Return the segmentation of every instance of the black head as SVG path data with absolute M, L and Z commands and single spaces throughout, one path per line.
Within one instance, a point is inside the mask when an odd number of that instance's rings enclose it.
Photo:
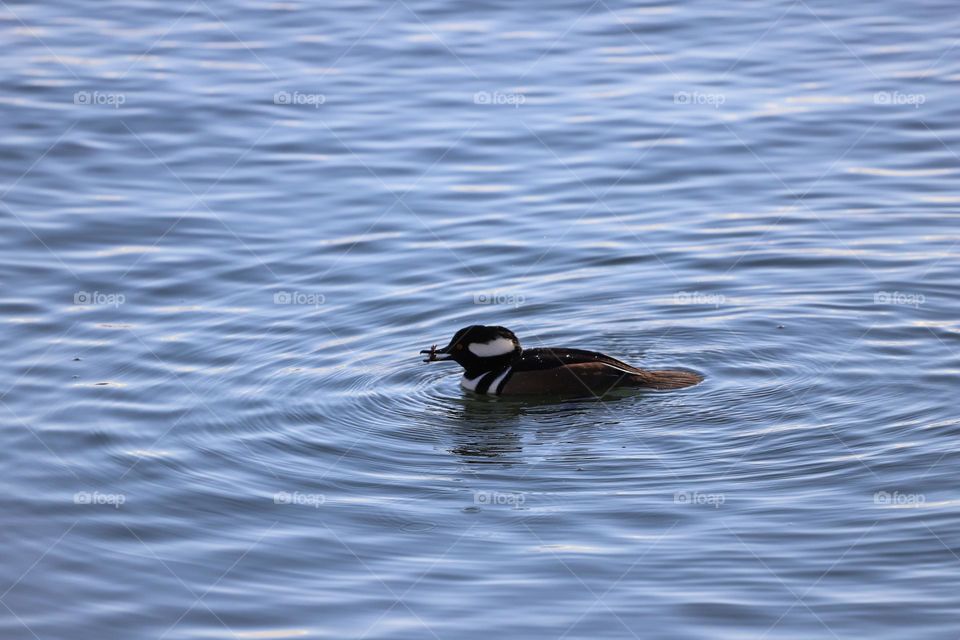
M 426 362 L 449 360 L 455 361 L 465 369 L 468 375 L 490 371 L 507 365 L 522 351 L 519 341 L 512 331 L 500 326 L 472 325 L 457 331 L 447 346 L 438 350 L 435 345 L 431 349 L 421 351 L 421 354 L 427 354 Z

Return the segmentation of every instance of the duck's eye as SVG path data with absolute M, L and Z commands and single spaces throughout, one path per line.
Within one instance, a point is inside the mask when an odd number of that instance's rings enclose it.
M 462 350 L 463 346 L 462 344 L 457 344 L 456 346 L 455 344 L 454 350 L 458 351 L 461 350 Z

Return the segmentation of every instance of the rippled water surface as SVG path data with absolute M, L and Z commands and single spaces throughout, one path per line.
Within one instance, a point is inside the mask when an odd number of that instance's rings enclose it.
M 956 638 L 960 633 L 960 502 L 958 479 L 960 75 L 960 20 L 953 2 L 506 2 L 137 1 L 125 3 L 1 1 L 0 320 L 2 325 L 0 638 L 137 638 Z M 416 352 L 475 323 L 508 325 L 528 345 L 589 347 L 644 366 L 695 368 L 706 381 L 683 391 L 622 393 L 609 399 L 523 402 L 472 397 L 459 388 L 456 366 L 422 364 Z

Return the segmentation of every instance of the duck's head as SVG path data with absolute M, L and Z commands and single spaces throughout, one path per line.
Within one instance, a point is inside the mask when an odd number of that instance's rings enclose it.
M 520 342 L 513 332 L 501 326 L 472 325 L 458 330 L 446 347 L 437 350 L 436 345 L 419 353 L 428 355 L 424 362 L 452 360 L 458 363 L 468 372 L 477 372 L 490 371 L 507 365 L 521 350 Z

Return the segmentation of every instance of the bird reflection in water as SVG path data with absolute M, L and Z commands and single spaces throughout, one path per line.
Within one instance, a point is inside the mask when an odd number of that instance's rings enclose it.
M 599 410 L 598 421 L 607 422 L 611 415 L 596 405 L 601 403 L 616 402 L 638 394 L 634 392 L 608 395 L 601 399 L 595 398 L 560 399 L 556 398 L 527 398 L 521 401 L 470 395 L 460 398 L 446 410 L 454 442 L 449 451 L 463 457 L 464 462 L 470 464 L 496 463 L 501 464 L 522 464 L 523 437 L 518 428 L 522 418 L 529 417 L 535 422 L 543 423 L 545 429 L 537 431 L 535 435 L 546 443 L 558 434 L 557 430 L 569 425 L 573 414 Z

